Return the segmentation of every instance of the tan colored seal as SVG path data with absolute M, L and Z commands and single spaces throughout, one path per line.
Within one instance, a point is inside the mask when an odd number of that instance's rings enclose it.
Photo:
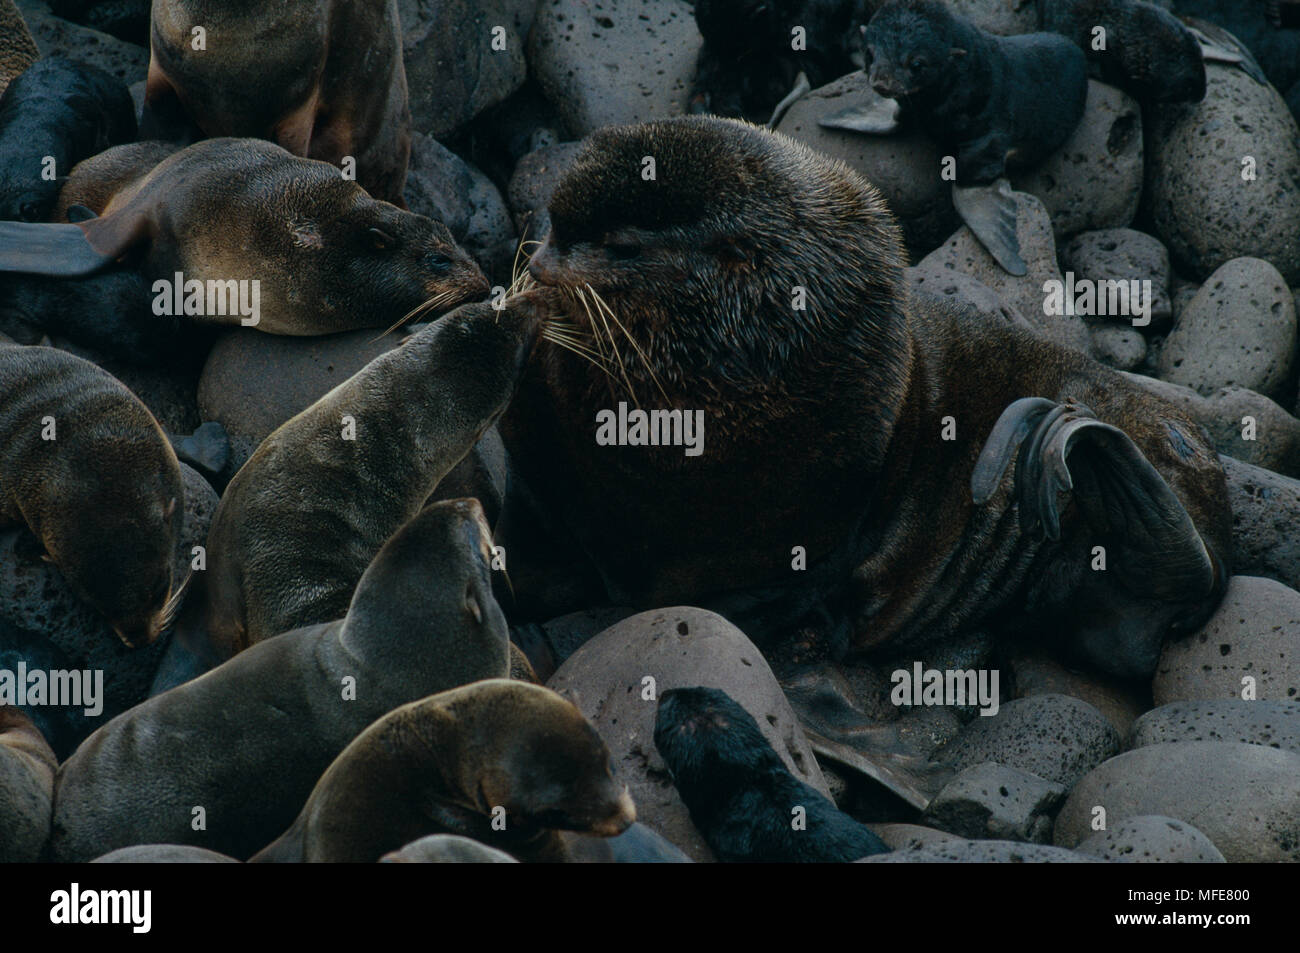
M 23 18 L 12 0 L 0 0 L 0 95 L 8 84 L 35 61 L 40 53 Z

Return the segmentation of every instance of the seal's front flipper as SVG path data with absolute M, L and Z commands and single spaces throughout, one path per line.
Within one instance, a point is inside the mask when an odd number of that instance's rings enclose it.
M 960 217 L 1002 269 L 1013 276 L 1027 275 L 1027 266 L 1021 257 L 1017 231 L 1017 205 L 1012 193 L 1010 184 L 1004 177 L 989 185 L 964 187 L 954 184 L 952 193 L 953 203 Z
M 819 125 L 826 128 L 842 129 L 859 133 L 883 135 L 892 133 L 900 127 L 902 108 L 896 100 L 883 97 L 870 89 L 866 101 L 847 107 L 820 119 Z
M 1214 62 L 1237 66 L 1254 80 L 1262 85 L 1267 85 L 1268 81 L 1262 69 L 1248 48 L 1234 35 L 1216 24 L 1201 19 L 1188 17 L 1183 20 L 1184 24 L 1192 34 L 1200 47 L 1202 58 L 1205 62 Z
M 92 245 L 83 229 L 76 224 L 46 223 L 0 222 L 0 272 L 5 272 L 64 277 L 75 277 L 89 275 L 112 263 L 116 256 L 105 254 Z
M 798 75 L 794 86 L 791 91 L 777 104 L 767 124 L 767 128 L 774 129 L 791 106 L 811 90 L 811 84 L 802 70 Z
M 1072 401 L 1059 404 L 1043 398 L 1026 398 L 1013 402 L 997 420 L 970 478 L 974 503 L 984 505 L 997 490 L 1013 453 L 1018 451 L 1014 489 L 1022 532 L 1058 541 L 1061 535 L 1059 494 L 1071 490 L 1078 509 L 1100 542 L 1112 553 L 1116 577 L 1127 590 L 1145 598 L 1177 602 L 1199 600 L 1211 594 L 1220 580 L 1215 562 L 1182 502 L 1125 432 L 1096 418 L 1086 405 Z

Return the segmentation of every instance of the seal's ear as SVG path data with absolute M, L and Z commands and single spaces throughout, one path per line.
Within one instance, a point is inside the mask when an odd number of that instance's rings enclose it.
M 960 48 L 950 48 L 949 54 L 951 59 L 957 59 L 967 56 L 967 50 Z

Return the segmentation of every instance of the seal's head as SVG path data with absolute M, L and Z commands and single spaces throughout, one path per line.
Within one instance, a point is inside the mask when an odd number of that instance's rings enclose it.
M 934 93 L 952 73 L 949 63 L 968 54 L 953 35 L 957 20 L 945 5 L 935 0 L 892 0 L 877 11 L 863 31 L 864 68 L 868 73 L 871 86 L 881 95 L 895 100 L 905 100 Z
M 467 736 L 480 739 L 490 732 L 494 754 L 490 760 L 479 757 L 460 759 L 477 773 L 475 778 L 462 777 L 463 790 L 477 792 L 478 810 L 487 815 L 497 805 L 505 808 L 510 828 L 569 830 L 615 837 L 635 822 L 635 808 L 626 786 L 617 780 L 609 750 L 597 732 L 572 702 L 541 686 L 516 681 L 496 680 L 480 683 L 466 698 L 472 708 L 458 701 L 450 707 L 455 714 L 463 711 L 478 727 Z
M 882 388 L 899 373 L 902 351 L 905 256 L 898 227 L 876 190 L 852 171 L 785 136 L 742 121 L 696 116 L 599 130 L 590 137 L 548 205 L 553 229 L 529 262 L 533 278 L 558 290 L 568 320 L 595 339 L 611 375 L 572 360 L 569 383 L 597 406 L 606 406 L 616 377 L 643 401 L 662 393 L 692 406 L 744 401 L 748 417 L 763 415 L 766 395 L 787 411 L 794 386 L 861 364 Z
M 784 765 L 762 733 L 752 715 L 720 689 L 697 687 L 668 690 L 661 695 L 655 723 L 654 742 L 678 785 L 697 790 L 745 784 L 757 772 L 785 770 Z

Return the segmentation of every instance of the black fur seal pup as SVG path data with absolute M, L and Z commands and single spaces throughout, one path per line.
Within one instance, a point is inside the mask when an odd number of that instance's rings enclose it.
M 521 605 L 586 572 L 599 600 L 636 608 L 694 604 L 722 614 L 770 653 L 805 629 L 819 634 L 828 657 L 863 658 L 883 649 L 896 653 L 974 631 L 1052 632 L 1055 648 L 1101 670 L 1134 678 L 1151 677 L 1165 638 L 1198 626 L 1216 607 L 1227 581 L 1231 518 L 1223 470 L 1206 433 L 1170 403 L 1147 395 L 1116 372 L 1023 328 L 907 292 L 900 229 L 876 190 L 850 169 L 786 137 L 733 119 L 685 118 L 599 130 L 590 137 L 550 200 L 551 231 L 529 264 L 536 280 L 556 291 L 557 315 L 589 352 L 604 348 L 605 363 L 593 363 L 548 341 L 538 344 L 500 429 L 512 462 L 513 502 L 531 494 L 545 529 L 540 557 L 527 564 L 523 515 L 505 536 Z M 614 414 L 620 404 L 698 414 L 706 436 L 695 457 L 677 443 L 600 445 L 598 413 Z M 656 180 L 641 179 L 643 157 L 656 157 Z M 1106 571 L 1094 571 L 1095 545 L 1106 549 Z M 791 307 L 794 288 L 804 289 L 806 311 Z M 791 562 L 796 544 L 807 554 L 803 570 Z M 552 617 L 583 606 L 545 605 Z M 595 292 L 606 311 L 587 310 Z
M 401 706 L 374 723 L 349 744 L 322 775 L 295 821 L 283 835 L 253 857 L 251 862 L 373 862 L 421 836 L 439 833 L 462 834 L 503 850 L 524 861 L 560 861 L 567 857 L 561 829 L 612 837 L 623 833 L 635 821 L 635 809 L 626 786 L 616 781 L 608 747 L 575 705 L 546 687 L 490 678 Z M 504 829 L 493 828 L 493 810 L 503 810 Z
M 287 830 L 330 762 L 360 733 L 394 708 L 433 693 L 486 678 L 504 677 L 508 670 L 507 626 L 491 590 L 487 527 L 477 500 L 455 500 L 431 505 L 392 536 L 367 568 L 344 618 L 281 635 L 253 647 L 200 678 L 137 705 L 94 732 L 60 768 L 56 783 L 52 858 L 59 861 L 90 860 L 116 848 L 139 844 L 187 844 L 245 859 Z
M 56 203 L 61 186 L 75 164 L 110 147 L 133 141 L 136 135 L 135 110 L 130 94 L 123 82 L 100 69 L 57 56 L 39 60 L 9 85 L 0 98 L 0 220 L 46 222 Z M 53 168 L 47 166 L 47 157 L 54 159 Z
M 1013 275 L 1025 275 L 1028 269 L 1019 254 L 1014 205 L 1006 178 L 1008 169 L 1035 166 L 1063 144 L 1083 116 L 1087 94 L 1087 64 L 1081 49 L 1061 35 L 1046 33 L 999 37 L 979 29 L 936 0 L 891 0 L 875 13 L 864 32 L 864 54 L 872 88 L 901 106 L 901 121 L 913 120 L 956 160 L 953 200 L 959 214 L 1000 266 Z M 858 128 L 862 131 L 891 131 L 870 126 L 870 117 Z
M 818 791 L 793 776 L 761 732 L 752 715 L 720 689 L 702 688 L 671 689 L 660 696 L 654 734 L 655 745 L 672 774 L 673 782 L 689 810 L 692 821 L 717 857 L 724 862 L 848 862 L 890 850 L 872 831 L 843 812 Z

